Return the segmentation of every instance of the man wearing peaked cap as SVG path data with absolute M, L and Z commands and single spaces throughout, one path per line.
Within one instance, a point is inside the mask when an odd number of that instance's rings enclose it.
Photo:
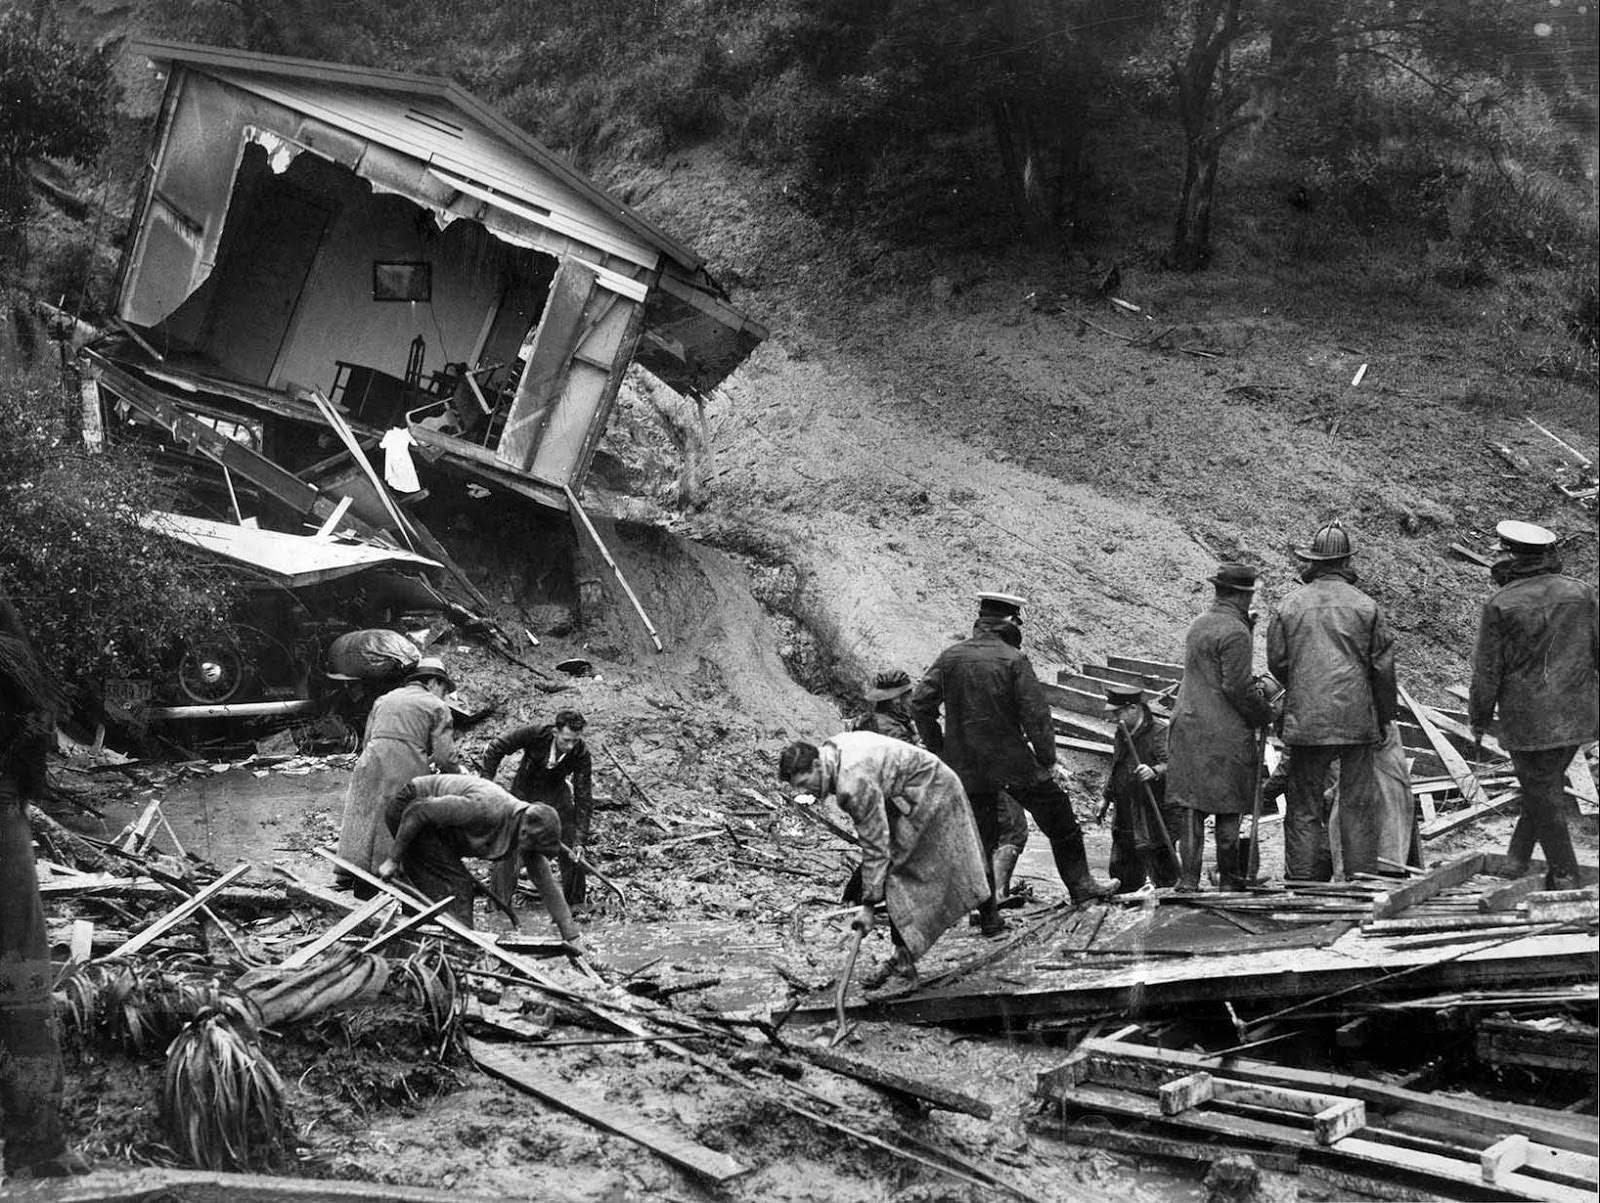
M 1121 892 L 1131 892 L 1143 886 L 1147 877 L 1158 887 L 1173 886 L 1177 880 L 1173 870 L 1177 855 L 1172 839 L 1182 831 L 1183 811 L 1165 801 L 1168 764 L 1168 723 L 1151 712 L 1140 687 L 1109 685 L 1105 687 L 1107 709 L 1121 728 L 1103 793 L 1113 815 L 1110 875 L 1118 881 Z M 1158 826 L 1145 793 L 1148 788 L 1162 820 Z
M 1022 597 L 988 592 L 979 594 L 979 612 L 970 637 L 942 651 L 913 693 L 912 712 L 925 746 L 957 772 L 971 802 L 980 835 L 991 886 L 1000 824 L 999 796 L 1004 790 L 1031 814 L 1051 845 L 1057 869 L 1075 903 L 1109 894 L 1116 886 L 1096 880 L 1089 871 L 1082 834 L 1068 795 L 1055 780 L 1056 746 L 1049 706 L 1027 657 L 1019 650 Z M 983 933 L 996 934 L 1005 929 L 994 894 L 979 910 Z
M 441 659 L 426 656 L 417 663 L 403 685 L 380 696 L 373 705 L 366 727 L 362 752 L 349 781 L 341 824 L 338 856 L 371 873 L 388 858 L 392 839 L 383 817 L 386 803 L 414 778 L 435 771 L 454 774 L 458 768 L 453 738 L 451 710 L 444 699 L 455 687 Z M 372 888 L 357 881 L 353 886 L 359 895 L 369 894 Z
M 1271 721 L 1271 711 L 1253 684 L 1250 608 L 1256 584 L 1257 570 L 1245 564 L 1225 563 L 1208 580 L 1216 591 L 1210 608 L 1195 619 L 1186 635 L 1183 681 L 1171 722 L 1166 800 L 1182 811 L 1180 891 L 1199 890 L 1205 817 L 1212 814 L 1218 879 L 1222 890 L 1243 888 L 1246 869 L 1240 858 L 1239 835 L 1242 815 L 1251 809 L 1259 769 L 1257 731 Z
M 1268 669 L 1285 688 L 1282 738 L 1291 751 L 1284 830 L 1286 878 L 1327 882 L 1333 875 L 1332 855 L 1326 825 L 1325 785 L 1332 763 L 1340 763 L 1338 821 L 1345 876 L 1378 872 L 1378 835 L 1382 804 L 1373 755 L 1397 714 L 1398 702 L 1393 638 L 1379 604 L 1354 585 L 1357 577 L 1349 562 L 1354 548 L 1344 527 L 1336 519 L 1317 530 L 1308 546 L 1296 550 L 1306 565 L 1301 574 L 1302 586 L 1285 598 L 1274 615 L 1267 635 Z
M 1547 883 L 1552 889 L 1578 886 L 1577 864 L 1564 812 L 1564 776 L 1578 746 L 1595 739 L 1600 720 L 1600 613 L 1594 588 L 1563 574 L 1554 533 L 1524 521 L 1505 521 L 1496 530 L 1511 557 L 1495 564 L 1490 572 L 1498 589 L 1482 607 L 1469 700 L 1469 719 L 1476 735 L 1488 730 L 1498 714 L 1498 739 L 1512 759 L 1523 795 L 1520 815 L 1511 837 L 1509 853 L 1516 876 L 1526 871 L 1536 842 L 1542 849 L 1548 868 Z

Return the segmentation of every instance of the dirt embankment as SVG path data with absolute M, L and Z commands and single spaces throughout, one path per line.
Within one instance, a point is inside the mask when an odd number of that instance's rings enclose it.
M 1120 292 L 1144 309 L 1135 315 L 1071 292 L 1075 262 L 884 256 L 829 235 L 730 163 L 695 156 L 655 181 L 643 207 L 699 245 L 725 277 L 741 283 L 735 298 L 772 325 L 775 334 L 706 406 L 705 468 L 693 509 L 671 515 L 682 530 L 721 546 L 778 548 L 800 568 L 795 601 L 829 637 L 847 678 L 893 662 L 915 671 L 968 626 L 973 591 L 999 587 L 1028 595 L 1031 651 L 1046 666 L 1119 653 L 1179 658 L 1185 626 L 1205 602 L 1204 578 L 1218 558 L 1242 557 L 1264 568 L 1263 609 L 1295 586 L 1292 547 L 1333 516 L 1351 529 L 1365 586 L 1386 606 L 1398 635 L 1404 675 L 1431 698 L 1463 679 L 1486 574 L 1447 551 L 1455 541 L 1492 556 L 1494 523 L 1511 515 L 1543 523 L 1560 533 L 1571 572 L 1596 577 L 1594 513 L 1560 496 L 1552 484 L 1574 461 L 1523 420 L 1530 415 L 1594 459 L 1598 421 L 1587 385 L 1507 375 L 1496 294 L 1449 290 L 1416 277 L 1403 249 L 1337 268 L 1223 252 L 1206 276 L 1176 278 L 1124 262 Z M 1486 444 L 1504 442 L 1532 463 L 1532 474 L 1514 473 Z

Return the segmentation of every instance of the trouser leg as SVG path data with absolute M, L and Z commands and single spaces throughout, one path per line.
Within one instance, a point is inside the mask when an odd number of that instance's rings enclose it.
M 1374 745 L 1353 745 L 1337 749 L 1339 764 L 1339 785 L 1338 826 L 1344 877 L 1351 880 L 1359 873 L 1376 874 L 1379 870 L 1379 826 L 1383 804 L 1378 781 Z
M 1010 792 L 1032 817 L 1050 844 L 1058 873 L 1075 902 L 1108 893 L 1107 885 L 1095 879 L 1089 870 L 1081 829 L 1066 791 L 1052 778 L 1022 787 L 1012 787 Z
M 1129 892 L 1139 889 L 1145 884 L 1146 874 L 1143 856 L 1139 843 L 1139 833 L 1134 824 L 1130 806 L 1124 798 L 1117 798 L 1113 805 L 1113 825 L 1111 850 L 1108 868 L 1108 873 L 1119 881 L 1119 892 Z
M 570 784 L 560 779 L 553 787 L 532 792 L 528 800 L 544 803 L 555 810 L 560 821 L 560 841 L 568 848 L 577 848 L 579 841 L 575 803 Z M 564 850 L 557 859 L 557 867 L 564 898 L 570 904 L 582 901 L 584 892 L 584 877 L 575 860 Z
M 1510 752 L 1523 795 L 1522 812 L 1517 828 L 1527 821 L 1544 855 L 1550 878 L 1577 878 L 1577 862 L 1566 820 L 1563 796 L 1565 772 L 1576 751 L 1575 745 L 1560 748 Z
M 1292 750 L 1286 792 L 1286 810 L 1284 822 L 1285 856 L 1285 877 L 1292 880 L 1329 881 L 1332 876 L 1332 862 L 1325 819 L 1326 804 L 1325 785 L 1329 768 L 1337 748 L 1297 744 Z
M 992 934 L 1004 928 L 998 907 L 999 900 L 995 893 L 996 884 L 994 858 L 998 843 L 1000 828 L 999 791 L 968 791 L 968 797 L 982 847 L 984 866 L 990 892 L 989 896 L 979 907 L 980 925 L 986 933 Z
M 1198 889 L 1202 866 L 1205 813 L 1194 809 L 1184 808 L 1180 839 L 1180 868 L 1179 887 L 1185 889 Z
M 434 902 L 449 896 L 453 899 L 445 911 L 469 928 L 473 926 L 473 901 L 476 883 L 457 854 L 451 851 L 431 832 L 424 830 L 414 837 L 399 860 L 399 866 L 413 886 Z
M 51 971 L 43 909 L 37 883 L 31 831 L 23 801 L 13 795 L 0 797 L 0 1136 L 4 1139 L 6 1169 L 12 1172 L 65 1153 L 66 1145 L 61 1109 L 64 1085 L 62 1063 L 50 993 Z
M 1244 867 L 1240 862 L 1240 838 L 1241 816 L 1236 814 L 1219 814 L 1214 817 L 1214 834 L 1219 888 L 1223 890 L 1235 890 L 1244 888 Z

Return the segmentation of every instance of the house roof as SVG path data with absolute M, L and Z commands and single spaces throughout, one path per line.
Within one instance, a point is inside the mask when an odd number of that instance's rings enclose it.
M 353 544 L 244 526 L 164 511 L 151 511 L 138 516 L 139 524 L 148 530 L 216 556 L 266 572 L 290 588 L 324 582 L 379 566 L 419 568 L 440 567 L 435 561 L 408 552 L 365 544 Z
M 691 274 L 704 267 L 703 258 L 613 197 L 544 145 L 458 85 L 439 77 L 156 39 L 135 39 L 129 48 L 159 64 L 181 63 L 236 83 L 254 82 L 256 90 L 275 90 L 283 101 L 304 112 L 303 104 L 316 106 L 318 118 L 398 147 L 416 156 L 489 174 L 488 182 L 516 187 L 530 182 L 522 163 L 531 162 Z M 425 110 L 412 114 L 396 103 L 405 99 L 454 108 L 468 122 L 456 123 Z

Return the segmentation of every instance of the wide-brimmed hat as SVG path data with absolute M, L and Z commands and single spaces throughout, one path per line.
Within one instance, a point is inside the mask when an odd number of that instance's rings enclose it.
M 1497 524 L 1496 533 L 1503 545 L 1513 552 L 1542 552 L 1558 542 L 1557 536 L 1547 529 L 1531 523 L 1515 520 L 1506 520 Z
M 902 668 L 877 672 L 870 687 L 865 691 L 865 699 L 870 702 L 882 701 L 901 696 L 914 688 L 909 676 Z
M 1295 554 L 1302 559 L 1313 561 L 1340 560 L 1350 557 L 1353 553 L 1353 544 L 1339 520 L 1335 519 L 1316 530 L 1309 545 L 1295 548 Z
M 1142 688 L 1130 685 L 1106 685 L 1104 689 L 1107 710 L 1114 710 L 1129 706 L 1142 705 L 1145 699 L 1145 694 Z
M 407 682 L 425 682 L 431 679 L 439 679 L 445 683 L 447 691 L 454 691 L 455 685 L 440 657 L 422 657 L 406 678 Z
M 1257 587 L 1258 572 L 1254 567 L 1236 562 L 1230 562 L 1219 565 L 1216 574 L 1206 579 L 1213 585 L 1220 588 L 1226 588 L 1245 592 L 1252 591 Z
M 978 596 L 980 616 L 1008 618 L 1017 623 L 1021 622 L 1020 610 L 1027 600 L 1019 596 L 993 591 L 979 591 Z

